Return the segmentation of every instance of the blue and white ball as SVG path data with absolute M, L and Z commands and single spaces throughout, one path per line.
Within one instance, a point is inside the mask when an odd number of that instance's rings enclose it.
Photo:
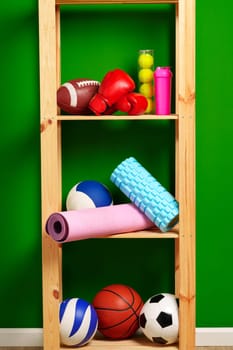
M 112 196 L 110 192 L 106 186 L 101 183 L 97 181 L 91 180 L 87 180 L 78 183 L 70 190 L 67 196 L 66 201 L 66 210 L 78 210 L 88 208 L 92 208 L 108 206 L 113 204 Z
M 94 336 L 97 330 L 98 324 L 98 318 L 96 312 L 94 308 L 91 304 L 84 300 L 79 298 L 70 298 L 72 299 L 67 299 L 60 303 L 59 315 L 60 325 L 60 337 L 62 345 L 71 346 L 82 346 L 88 343 Z

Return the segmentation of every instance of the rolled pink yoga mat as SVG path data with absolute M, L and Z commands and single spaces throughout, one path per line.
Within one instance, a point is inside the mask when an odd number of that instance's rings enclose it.
M 137 231 L 150 228 L 155 227 L 152 221 L 147 218 L 134 204 L 131 203 L 127 204 L 122 204 L 103 207 L 94 208 L 70 211 L 59 212 L 51 214 L 46 223 L 46 231 L 55 241 L 62 242 L 67 242 L 84 239 L 102 237 L 119 233 L 123 233 Z

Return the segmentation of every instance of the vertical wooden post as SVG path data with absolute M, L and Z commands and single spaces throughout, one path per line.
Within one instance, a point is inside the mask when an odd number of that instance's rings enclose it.
M 175 100 L 175 113 L 179 115 L 179 99 L 178 101 L 179 84 L 179 34 L 178 36 L 179 30 L 179 8 L 177 3 L 175 6 L 175 26 L 176 31 L 175 54 L 176 63 L 175 78 L 175 93 L 176 91 Z M 178 201 L 179 201 L 179 128 L 178 126 L 179 120 L 176 120 L 175 123 L 175 179 L 175 196 Z M 175 241 L 175 293 L 178 298 L 179 294 L 179 284 L 180 268 L 179 253 L 180 255 L 179 248 L 179 239 L 178 239 L 176 240 Z
M 179 243 L 179 289 L 180 311 L 180 325 L 179 350 L 193 350 L 195 345 L 195 0 L 179 0 L 178 9 L 179 13 L 178 40 L 179 47 L 178 74 L 178 105 L 179 119 L 177 123 L 177 134 L 179 138 L 178 149 L 178 162 L 179 174 L 178 185 L 180 209 L 180 215 L 179 230 L 180 234 Z
M 48 217 L 52 212 L 61 210 L 61 168 L 60 164 L 61 160 L 60 147 L 60 122 L 56 121 L 57 109 L 56 98 L 58 66 L 57 65 L 57 56 L 56 19 L 58 18 L 54 0 L 39 0 L 39 34 L 40 56 L 40 114 L 41 136 L 41 185 L 42 207 L 42 252 L 43 292 L 44 350 L 56 350 L 60 348 L 59 333 L 59 320 L 58 316 L 59 302 L 62 296 L 61 277 L 61 247 L 48 236 L 45 230 L 45 224 Z

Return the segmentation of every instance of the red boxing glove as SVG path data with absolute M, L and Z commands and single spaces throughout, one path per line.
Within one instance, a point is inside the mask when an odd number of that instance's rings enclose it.
M 122 111 L 122 112 L 126 112 L 130 115 L 138 115 L 142 114 L 146 111 L 148 104 L 146 97 L 139 93 L 131 92 L 126 95 L 121 97 L 117 102 L 115 105 L 116 109 Z
M 89 103 L 89 108 L 97 115 L 106 114 L 106 110 L 114 104 L 123 96 L 135 89 L 135 84 L 133 80 L 127 73 L 120 69 L 115 69 L 115 70 L 108 72 L 105 76 L 98 90 L 98 93 L 93 96 Z

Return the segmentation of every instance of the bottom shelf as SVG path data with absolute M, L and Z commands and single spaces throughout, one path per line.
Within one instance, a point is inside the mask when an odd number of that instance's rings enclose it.
M 157 344 L 151 342 L 141 335 L 139 335 L 130 339 L 122 340 L 107 340 L 101 337 L 96 337 L 89 343 L 85 346 L 85 349 L 96 350 L 104 349 L 104 348 L 108 350 L 125 349 L 131 348 L 131 347 L 138 350 L 145 350 L 149 348 L 153 348 L 157 350 L 161 350 L 166 348 L 166 350 L 178 350 L 179 348 L 178 344 L 166 345 L 168 346 L 160 345 L 155 345 Z M 67 350 L 68 348 L 64 346 L 61 346 L 60 350 Z

